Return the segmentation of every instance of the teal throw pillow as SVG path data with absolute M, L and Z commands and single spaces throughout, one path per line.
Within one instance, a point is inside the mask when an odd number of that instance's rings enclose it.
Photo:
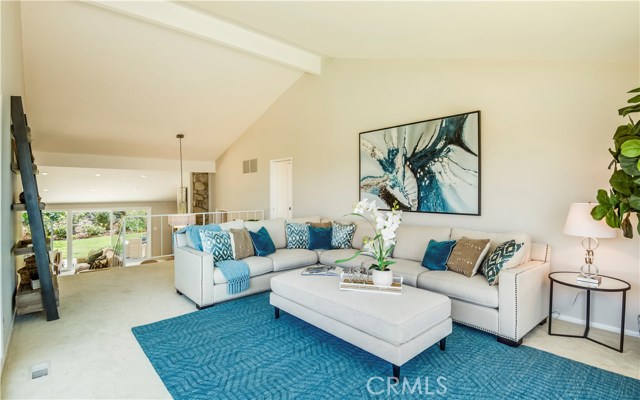
M 322 228 L 310 226 L 309 229 L 309 250 L 331 249 L 332 229 L 331 227 L 326 228 Z
M 345 225 L 339 223 L 333 222 L 332 225 L 332 230 L 331 249 L 352 249 L 352 239 L 356 228 L 355 224 L 351 224 Z
M 498 284 L 498 276 L 500 272 L 508 262 L 520 249 L 525 244 L 521 243 L 516 243 L 515 240 L 510 240 L 499 245 L 485 260 L 482 265 L 482 270 L 488 281 L 491 286 Z
M 307 249 L 309 246 L 309 225 L 302 223 L 287 223 L 286 227 L 287 249 Z
M 204 252 L 209 253 L 213 255 L 214 262 L 228 260 L 233 260 L 233 254 L 229 232 L 225 231 L 215 231 L 200 229 L 199 234 L 200 232 L 201 241 Z
M 429 242 L 422 261 L 422 265 L 430 270 L 443 271 L 447 271 L 447 266 L 446 264 L 451 253 L 456 243 L 456 240 L 448 241 L 443 241 L 439 242 L 432 239 Z
M 263 257 L 275 253 L 276 249 L 274 243 L 265 227 L 261 227 L 257 232 L 253 232 L 249 231 L 253 244 L 256 255 Z

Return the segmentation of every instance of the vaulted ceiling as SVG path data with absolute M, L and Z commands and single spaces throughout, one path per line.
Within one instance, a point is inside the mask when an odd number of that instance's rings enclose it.
M 410 59 L 500 60 L 638 62 L 640 45 L 640 2 L 436 2 L 366 2 L 184 1 L 180 2 L 46 1 L 40 2 L 22 1 L 22 15 L 25 81 L 25 106 L 35 139 L 34 150 L 43 152 L 126 157 L 177 160 L 178 154 L 176 133 L 184 133 L 184 159 L 213 162 L 261 116 L 304 73 L 321 73 L 320 61 L 333 58 Z

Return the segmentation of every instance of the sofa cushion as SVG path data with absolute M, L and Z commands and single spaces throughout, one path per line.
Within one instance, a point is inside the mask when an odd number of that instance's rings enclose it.
M 219 224 L 217 225 L 223 230 L 237 229 L 241 229 L 245 228 L 245 224 L 244 220 L 239 219 L 237 220 Z
M 421 264 L 420 262 L 410 260 L 400 259 L 391 259 L 396 262 L 396 263 L 389 266 L 388 268 L 392 271 L 394 276 L 399 276 L 403 277 L 403 283 L 410 286 L 417 287 L 417 281 L 419 276 L 427 271 Z
M 481 231 L 476 231 L 457 228 L 453 228 L 451 234 L 451 240 L 457 240 L 463 237 L 465 237 L 472 239 L 489 239 L 491 243 L 489 250 L 488 255 L 496 249 L 498 245 L 513 239 L 518 243 L 522 243 L 524 244 L 521 251 L 523 251 L 523 256 L 520 263 L 528 262 L 531 258 L 531 237 L 524 233 L 509 232 L 507 233 L 493 233 Z
M 343 259 L 347 259 L 353 256 L 358 250 L 354 249 L 335 249 L 322 252 L 319 256 L 321 264 L 325 265 L 342 267 L 343 268 L 348 268 L 362 266 L 363 262 L 368 261 L 372 261 L 373 259 L 364 255 L 360 255 L 353 259 L 347 262 L 341 263 L 336 263 L 337 260 Z
M 271 259 L 266 257 L 251 256 L 241 260 L 249 266 L 250 273 L 250 277 L 262 275 L 273 271 L 273 263 Z M 214 283 L 217 284 L 227 283 L 227 280 L 222 272 L 219 268 L 214 268 Z
M 268 220 L 252 221 L 246 221 L 244 224 L 249 231 L 256 232 L 263 226 L 268 231 L 271 238 L 273 242 L 277 249 L 287 248 L 286 247 L 285 220 L 284 218 Z
M 261 227 L 257 232 L 249 232 L 251 237 L 255 252 L 256 255 L 264 257 L 275 252 L 276 248 L 268 232 L 265 227 Z
M 200 230 L 201 242 L 202 242 L 203 252 L 212 254 L 214 262 L 220 261 L 231 260 L 233 259 L 233 254 L 230 236 L 228 232 L 224 231 L 217 232 L 217 231 Z
M 286 222 L 286 227 L 287 249 L 309 249 L 309 226 L 305 223 L 294 223 Z
M 447 261 L 457 241 L 441 241 L 441 242 L 431 239 L 429 242 L 422 261 L 421 265 L 431 270 L 447 270 Z
M 329 223 L 329 227 L 319 227 L 309 226 L 309 244 L 308 248 L 311 250 L 317 250 L 324 249 L 326 250 L 331 249 L 332 228 Z
M 512 268 L 520 264 L 518 260 L 522 258 L 522 251 L 520 251 L 523 246 L 523 243 L 518 243 L 514 240 L 509 240 L 499 245 L 484 261 L 482 267 L 483 273 L 491 286 L 498 285 L 498 279 L 500 270 Z
M 251 237 L 247 229 L 243 227 L 243 229 L 229 229 L 232 239 L 232 245 L 234 257 L 235 260 L 239 260 L 255 255 L 253 244 Z
M 316 264 L 318 261 L 318 257 L 316 252 L 312 250 L 302 249 L 279 249 L 274 253 L 266 256 L 271 259 L 273 263 L 273 270 L 274 272 L 287 270 Z
M 348 249 L 352 248 L 352 241 L 354 233 L 356 229 L 356 224 L 351 224 L 345 225 L 338 223 L 333 222 L 332 227 L 332 238 L 331 245 L 333 249 Z
M 472 277 L 478 272 L 483 260 L 488 253 L 490 245 L 490 239 L 471 239 L 463 237 L 458 239 L 447 262 L 447 268 L 455 272 L 460 273 L 468 277 Z
M 471 303 L 486 307 L 495 308 L 499 307 L 498 287 L 489 285 L 487 280 L 483 275 L 479 274 L 473 277 L 469 278 L 461 274 L 451 271 L 433 271 L 425 270 L 426 272 L 420 275 L 417 280 L 417 287 L 423 289 L 443 294 L 452 298 L 462 300 Z
M 421 262 L 428 244 L 431 239 L 438 241 L 446 241 L 450 240 L 451 228 L 441 227 L 414 226 L 408 225 L 400 225 L 396 232 L 396 246 L 393 252 L 393 258 L 401 258 Z
M 320 223 L 322 217 L 318 216 L 308 216 L 306 217 L 298 217 L 290 219 L 289 219 L 285 222 L 292 223 L 303 223 L 301 224 L 310 223 Z
M 357 219 L 359 220 L 354 221 L 356 225 L 356 230 L 354 233 L 352 241 L 352 247 L 358 249 L 362 249 L 364 244 L 364 239 L 367 238 L 370 240 L 374 238 L 376 234 L 374 228 L 369 222 L 362 219 Z

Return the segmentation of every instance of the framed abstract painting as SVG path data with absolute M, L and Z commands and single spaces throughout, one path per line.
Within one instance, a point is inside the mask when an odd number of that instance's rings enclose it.
M 359 133 L 359 175 L 360 199 L 375 200 L 380 209 L 390 209 L 396 203 L 402 211 L 472 215 L 480 215 L 480 111 L 466 113 Z

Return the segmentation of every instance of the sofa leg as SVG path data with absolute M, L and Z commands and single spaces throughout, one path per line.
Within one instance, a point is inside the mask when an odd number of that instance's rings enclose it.
M 183 295 L 183 293 L 177 289 L 176 288 L 176 293 L 179 295 Z
M 280 317 L 280 309 L 278 307 L 274 307 L 274 311 L 275 319 L 279 319 Z
M 202 310 L 213 307 L 214 305 L 214 304 L 203 306 L 197 305 L 196 303 L 196 307 L 198 310 Z
M 394 364 L 392 364 L 393 377 L 397 380 L 398 383 L 400 376 L 400 366 L 398 366 Z
M 523 340 L 521 339 L 517 341 L 515 341 L 505 338 L 498 336 L 497 337 L 497 341 L 500 343 L 507 345 L 511 347 L 519 347 L 522 343 Z
M 439 343 L 439 346 L 441 351 L 445 351 L 446 347 L 446 337 L 442 339 L 441 339 Z
M 537 325 L 540 325 L 541 326 L 546 324 L 548 320 L 548 318 L 546 317 Z

